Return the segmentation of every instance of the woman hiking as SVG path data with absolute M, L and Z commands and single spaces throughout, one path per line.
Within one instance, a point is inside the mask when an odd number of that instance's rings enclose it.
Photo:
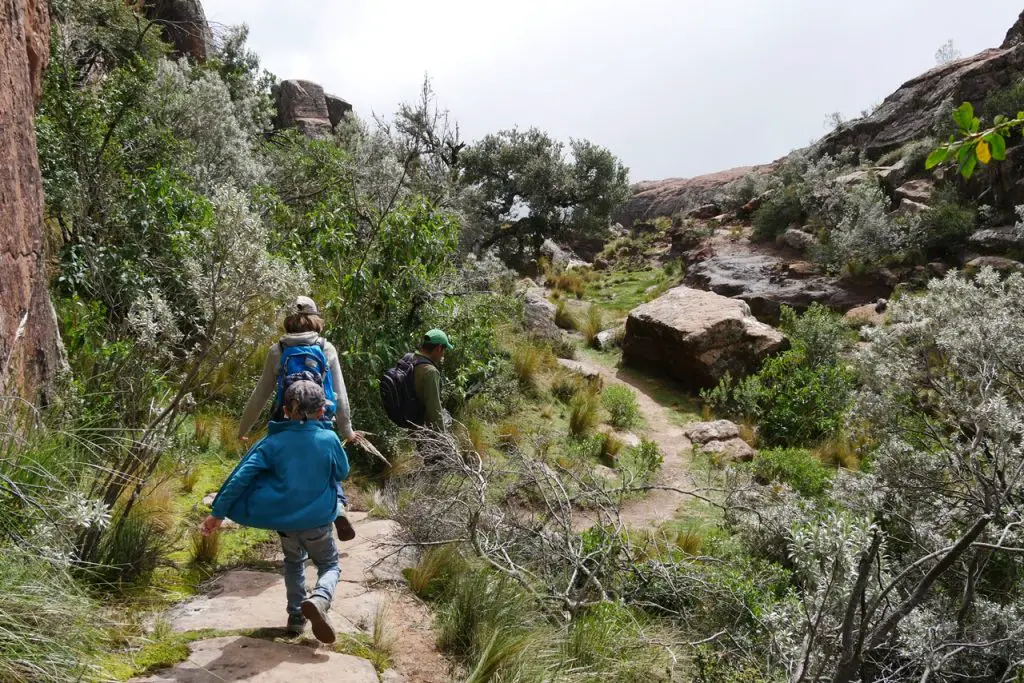
M 356 432 L 352 428 L 349 402 L 337 352 L 334 346 L 323 338 L 324 322 L 314 301 L 310 297 L 299 296 L 284 322 L 285 335 L 268 350 L 262 374 L 247 403 L 240 420 L 239 439 L 247 443 L 249 439 L 248 434 L 257 421 L 268 399 L 274 395 L 270 418 L 273 422 L 283 420 L 283 396 L 288 386 L 296 381 L 304 380 L 313 381 L 323 388 L 327 403 L 323 424 L 329 427 L 332 420 L 339 436 L 344 444 L 355 443 L 377 456 L 377 451 L 361 432 Z M 339 485 L 338 490 L 339 511 L 335 524 L 340 539 L 346 541 L 354 538 L 355 532 L 344 511 L 347 501 Z

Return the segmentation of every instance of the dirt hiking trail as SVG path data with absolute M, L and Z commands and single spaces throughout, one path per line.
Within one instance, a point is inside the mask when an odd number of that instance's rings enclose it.
M 239 569 L 221 574 L 211 582 L 205 594 L 175 607 L 164 616 L 174 631 L 181 633 L 208 631 L 212 636 L 191 642 L 189 659 L 171 668 L 134 681 L 138 683 L 221 683 L 240 680 L 252 683 L 437 683 L 450 680 L 449 666 L 436 647 L 430 610 L 410 593 L 400 571 L 413 563 L 409 555 L 392 555 L 399 525 L 390 520 L 372 520 L 364 513 L 350 513 L 358 536 L 352 541 L 339 544 L 342 572 L 330 614 L 338 635 L 338 647 L 321 646 L 308 630 L 300 638 L 290 638 L 284 630 L 286 600 L 279 549 L 273 559 L 276 570 L 262 571 Z M 618 384 L 633 389 L 646 424 L 646 436 L 656 443 L 665 458 L 656 484 L 687 491 L 695 488 L 688 471 L 693 448 L 681 425 L 673 422 L 673 410 L 656 401 L 653 381 L 588 360 L 572 361 L 573 369 L 586 375 L 600 375 L 605 385 Z M 621 520 L 633 529 L 654 528 L 675 518 L 676 511 L 689 497 L 677 491 L 655 490 L 645 496 L 626 502 L 621 511 Z M 392 644 L 392 668 L 379 673 L 368 659 L 342 652 L 359 652 L 358 644 L 370 638 L 377 618 L 383 619 Z M 315 583 L 316 567 L 308 566 L 307 584 Z M 581 529 L 591 524 L 586 515 L 579 515 Z
M 653 381 L 635 376 L 623 370 L 610 368 L 583 358 L 572 363 L 585 375 L 599 374 L 606 386 L 616 384 L 628 387 L 634 391 L 640 411 L 646 422 L 646 436 L 657 444 L 663 456 L 663 464 L 655 484 L 689 491 L 695 488 L 689 472 L 693 446 L 684 433 L 685 427 L 671 421 L 672 409 L 664 406 L 655 399 L 651 385 Z M 641 498 L 628 501 L 622 507 L 620 517 L 627 526 L 634 528 L 652 528 L 675 518 L 675 513 L 680 506 L 691 499 L 682 493 L 665 490 L 653 490 Z

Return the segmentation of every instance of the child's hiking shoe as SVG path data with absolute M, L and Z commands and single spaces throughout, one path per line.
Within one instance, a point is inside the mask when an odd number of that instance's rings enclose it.
M 287 627 L 287 634 L 294 636 L 299 636 L 304 632 L 307 622 L 307 618 L 301 614 L 290 614 L 288 618 Z
M 302 615 L 308 619 L 311 624 L 314 636 L 321 642 L 327 644 L 333 644 L 336 639 L 336 632 L 327 614 L 329 603 L 325 598 L 315 596 L 301 603 Z
M 356 534 L 355 530 L 351 523 L 345 515 L 339 515 L 334 522 L 340 541 L 349 541 L 355 538 Z

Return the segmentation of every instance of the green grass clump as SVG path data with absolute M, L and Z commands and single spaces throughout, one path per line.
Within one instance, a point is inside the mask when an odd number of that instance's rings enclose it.
M 587 381 L 580 374 L 563 370 L 555 375 L 551 385 L 551 392 L 553 397 L 562 403 L 569 404 L 576 395 L 586 390 Z
M 570 402 L 569 425 L 569 434 L 573 437 L 583 437 L 592 432 L 599 422 L 599 405 L 597 396 L 588 392 L 583 392 L 575 396 Z
M 507 578 L 497 577 L 486 571 L 460 573 L 455 580 L 447 600 L 440 606 L 437 618 L 438 647 L 464 663 L 479 661 L 486 650 L 496 630 L 504 629 L 511 632 L 522 626 L 524 614 L 529 614 L 529 601 L 522 591 Z
M 216 567 L 220 551 L 220 540 L 221 536 L 220 532 L 216 531 L 208 535 L 204 535 L 198 530 L 194 530 L 191 535 L 191 541 L 190 545 L 191 555 L 191 563 L 198 566 L 207 567 Z
M 512 354 L 512 360 L 513 368 L 521 389 L 530 392 L 536 391 L 539 373 L 544 364 L 544 350 L 534 344 L 524 343 L 516 347 Z
M 627 430 L 636 426 L 640 420 L 640 412 L 635 393 L 628 387 L 616 384 L 605 388 L 602 394 L 602 404 L 609 414 L 609 423 L 618 430 Z
M 588 310 L 586 319 L 583 323 L 580 330 L 584 337 L 586 345 L 591 348 L 597 348 L 597 337 L 604 329 L 604 317 L 599 307 L 591 305 Z
M 103 620 L 98 605 L 79 589 L 72 577 L 54 564 L 12 547 L 5 547 L 0 554 L 0 670 L 0 681 L 36 681 L 52 683 L 93 678 L 91 662 L 101 643 Z
M 565 330 L 574 331 L 578 329 L 579 324 L 575 317 L 568 309 L 565 301 L 559 301 L 557 305 L 554 320 L 556 325 L 560 328 Z
M 430 548 L 423 553 L 416 565 L 408 569 L 403 573 L 409 582 L 410 588 L 418 597 L 425 599 L 435 599 L 446 592 L 456 577 L 467 569 L 466 563 L 455 545 L 444 545 Z
M 809 450 L 796 448 L 763 450 L 750 464 L 750 468 L 756 479 L 763 483 L 780 482 L 785 483 L 805 497 L 814 497 L 822 495 L 828 489 L 834 471 L 822 465 Z

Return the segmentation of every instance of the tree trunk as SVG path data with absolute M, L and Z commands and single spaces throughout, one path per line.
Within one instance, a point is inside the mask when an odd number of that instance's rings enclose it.
M 0 162 L 0 396 L 16 396 L 34 404 L 46 404 L 54 378 L 63 361 L 55 314 L 47 290 L 43 233 L 44 201 L 34 127 L 34 109 L 41 96 L 43 72 L 49 57 L 50 29 L 47 0 L 0 0 Z

